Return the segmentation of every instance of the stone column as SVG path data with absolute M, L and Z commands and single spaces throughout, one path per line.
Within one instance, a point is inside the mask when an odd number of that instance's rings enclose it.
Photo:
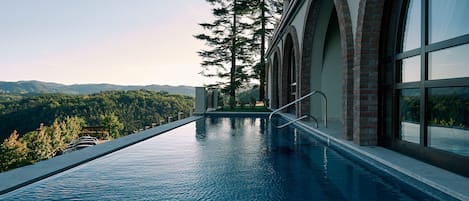
M 203 115 L 205 112 L 207 108 L 206 99 L 206 92 L 205 87 L 196 87 L 195 92 L 195 110 L 194 115 Z

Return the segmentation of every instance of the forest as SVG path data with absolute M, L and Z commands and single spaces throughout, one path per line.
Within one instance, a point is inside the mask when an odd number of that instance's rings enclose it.
M 61 153 L 65 146 L 78 136 L 84 126 L 102 126 L 110 133 L 109 139 L 132 133 L 152 124 L 166 121 L 168 117 L 176 118 L 179 112 L 183 112 L 183 116 L 188 116 L 190 111 L 193 107 L 194 101 L 193 97 L 188 96 L 168 94 L 167 92 L 157 92 L 146 90 L 137 90 L 133 91 L 111 91 L 87 95 L 49 94 L 43 94 L 22 96 L 18 95 L 1 95 L 0 102 L 0 135 L 2 144 L 0 148 L 0 172 L 49 158 Z
M 111 91 L 87 95 L 47 94 L 32 95 L 21 98 L 16 97 L 8 99 L 4 98 L 0 98 L 0 140 L 4 139 L 14 130 L 21 134 L 34 130 L 42 123 L 46 125 L 51 125 L 55 119 L 64 119 L 65 117 L 74 116 L 84 118 L 88 126 L 97 126 L 101 115 L 114 113 L 124 125 L 123 133 L 130 133 L 143 127 L 167 118 L 169 116 L 176 117 L 178 112 L 184 112 L 187 116 L 189 111 L 193 106 L 193 97 L 169 94 L 165 92 L 157 92 L 146 90 L 137 90 L 133 91 Z
M 465 87 L 455 87 L 450 89 L 446 88 L 435 88 L 430 90 L 426 107 L 428 108 L 427 121 L 429 126 L 447 127 L 452 128 L 465 129 L 469 129 L 469 97 L 467 96 L 469 88 Z M 420 96 L 414 94 L 412 95 L 406 95 L 401 97 L 400 112 L 401 120 L 407 122 L 420 123 Z

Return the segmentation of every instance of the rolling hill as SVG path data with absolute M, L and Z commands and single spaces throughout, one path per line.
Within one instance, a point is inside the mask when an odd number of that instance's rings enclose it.
M 91 94 L 100 92 L 117 90 L 122 91 L 137 90 L 142 89 L 159 92 L 161 91 L 165 91 L 171 94 L 178 94 L 183 95 L 190 96 L 194 97 L 195 92 L 194 87 L 190 86 L 181 86 L 159 85 L 148 85 L 144 86 L 132 85 L 128 86 L 108 84 L 81 84 L 67 85 L 48 82 L 32 81 L 4 82 L 0 81 L 0 94 L 35 94 L 50 93 L 73 94 Z

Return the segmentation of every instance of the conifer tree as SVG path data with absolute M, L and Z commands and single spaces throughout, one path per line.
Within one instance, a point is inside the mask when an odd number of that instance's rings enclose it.
M 61 130 L 59 121 L 56 119 L 51 126 L 46 128 L 46 132 L 50 137 L 51 141 L 51 145 L 55 156 L 57 152 L 58 153 L 62 151 L 66 146 L 66 145 L 62 138 L 62 130 Z
M 249 11 L 249 0 L 206 0 L 213 6 L 212 13 L 215 19 L 212 23 L 201 23 L 200 26 L 210 33 L 196 35 L 195 38 L 205 41 L 209 49 L 197 52 L 203 59 L 201 65 L 203 69 L 201 74 L 208 77 L 217 77 L 222 79 L 215 84 L 222 87 L 222 92 L 229 94 L 230 98 L 230 106 L 233 107 L 237 89 L 247 82 L 248 78 L 247 68 L 252 65 L 253 59 L 249 54 L 249 39 L 247 33 L 249 25 L 245 20 L 245 16 Z
M 19 140 L 19 135 L 15 129 L 8 138 L 4 140 L 0 147 L 0 172 L 19 167 L 24 165 L 28 163 L 28 149 L 25 143 Z
M 259 61 L 253 68 L 253 72 L 252 77 L 259 80 L 260 84 L 259 91 L 259 99 L 264 101 L 265 97 L 265 78 L 266 74 L 265 69 L 265 61 L 266 43 L 266 39 L 272 37 L 275 26 L 279 23 L 282 12 L 283 6 L 283 0 L 255 0 L 257 1 L 252 1 L 250 5 L 251 9 L 252 31 L 252 37 L 251 48 L 254 52 L 251 54 L 260 56 Z
M 28 151 L 29 149 L 28 156 L 32 162 L 35 162 L 51 158 L 55 155 L 55 150 L 54 150 L 51 142 L 52 142 L 50 135 L 46 133 L 47 128 L 42 123 L 39 128 L 35 131 L 30 132 L 23 136 L 24 140 L 27 142 Z

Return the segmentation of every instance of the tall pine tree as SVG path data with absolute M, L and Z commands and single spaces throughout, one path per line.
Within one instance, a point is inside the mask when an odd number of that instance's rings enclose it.
M 255 62 L 250 54 L 250 41 L 248 33 L 250 26 L 245 17 L 250 11 L 249 5 L 251 1 L 247 0 L 206 0 L 213 6 L 212 13 L 215 18 L 214 22 L 210 23 L 201 23 L 200 25 L 210 33 L 196 35 L 195 38 L 205 41 L 209 49 L 197 52 L 203 59 L 201 65 L 203 69 L 201 74 L 205 76 L 222 78 L 215 85 L 222 87 L 222 92 L 229 94 L 230 98 L 230 106 L 233 107 L 236 95 L 236 89 L 240 88 L 243 84 L 247 83 L 249 76 L 247 70 Z
M 255 52 L 251 54 L 259 56 L 259 60 L 253 68 L 252 78 L 258 79 L 260 83 L 259 92 L 259 99 L 264 101 L 265 97 L 265 89 L 266 79 L 265 65 L 266 39 L 272 37 L 275 26 L 279 23 L 282 12 L 283 6 L 283 0 L 257 0 L 251 2 L 250 6 L 251 10 L 251 21 L 252 35 L 251 50 Z

